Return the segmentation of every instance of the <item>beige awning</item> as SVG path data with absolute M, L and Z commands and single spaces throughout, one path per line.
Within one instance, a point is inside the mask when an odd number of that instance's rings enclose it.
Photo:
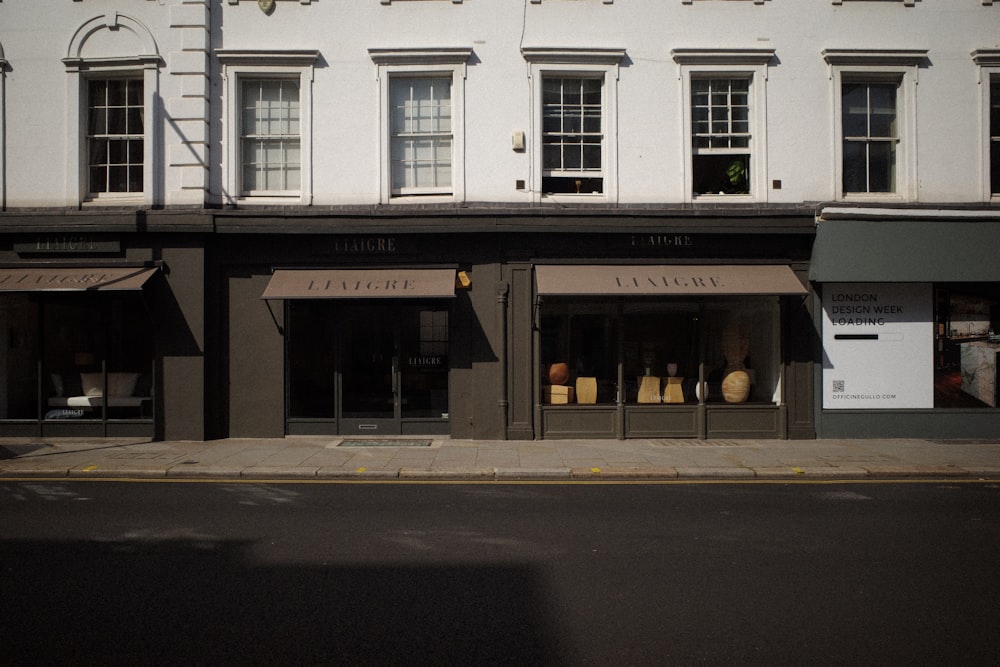
M 42 268 L 0 268 L 0 292 L 32 292 L 36 291 L 51 292 L 126 291 L 140 291 L 147 281 L 160 269 L 156 267 L 88 267 L 84 268 L 44 267 Z
M 261 297 L 265 299 L 317 299 L 340 298 L 403 298 L 454 297 L 456 274 L 454 269 L 353 269 L 276 269 Z
M 538 295 L 678 295 L 682 296 L 703 295 L 719 296 L 756 294 L 765 295 L 787 295 L 806 294 L 807 290 L 788 265 L 540 265 L 535 268 Z

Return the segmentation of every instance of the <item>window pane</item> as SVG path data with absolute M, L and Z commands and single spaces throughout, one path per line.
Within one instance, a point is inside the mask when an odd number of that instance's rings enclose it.
M 89 191 L 93 193 L 100 193 L 108 191 L 107 184 L 107 166 L 98 166 L 96 167 L 91 167 L 89 177 L 90 181 L 89 186 Z
M 543 151 L 543 168 L 550 170 L 559 169 L 561 166 L 561 147 L 557 145 L 545 145 Z
M 111 106 L 125 107 L 126 103 L 126 81 L 113 79 L 108 81 L 107 90 L 107 104 Z
M 90 109 L 89 124 L 89 134 L 107 134 L 107 113 L 106 109 L 102 107 Z
M 868 89 L 866 85 L 845 83 L 843 89 L 842 109 L 843 133 L 844 137 L 868 137 Z
M 108 171 L 108 187 L 110 192 L 128 192 L 128 167 L 124 166 L 109 166 Z
M 896 137 L 896 90 L 894 85 L 873 85 L 870 93 L 871 109 L 870 136 L 875 137 Z
M 869 192 L 895 192 L 895 142 L 882 141 L 869 143 Z
M 867 192 L 867 143 L 860 142 L 845 141 L 843 145 L 843 189 L 845 193 L 856 192 Z
M 990 151 L 991 188 L 991 193 L 995 194 L 1000 193 L 1000 142 L 991 140 Z
M 601 145 L 585 145 L 583 148 L 583 167 L 586 169 L 591 169 L 593 170 L 600 169 L 601 165 Z
M 107 111 L 107 134 L 127 134 L 126 119 L 126 112 L 125 108 L 109 108 Z

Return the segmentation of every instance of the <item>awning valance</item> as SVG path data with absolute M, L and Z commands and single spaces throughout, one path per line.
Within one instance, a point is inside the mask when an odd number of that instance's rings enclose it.
M 261 299 L 390 298 L 431 298 L 454 297 L 456 274 L 454 269 L 276 269 L 262 295 Z
M 141 290 L 147 281 L 160 269 L 156 267 L 99 267 L 71 268 L 54 266 L 38 268 L 0 268 L 0 292 L 58 292 L 133 291 Z
M 537 291 L 538 295 L 619 295 L 676 295 L 680 296 L 709 295 L 717 296 L 759 294 L 764 295 L 783 295 L 806 294 L 807 290 L 788 265 L 540 265 L 535 267 Z
M 821 282 L 991 282 L 1000 280 L 1000 263 L 997 252 L 1000 247 L 1000 222 L 981 220 L 836 219 L 821 221 L 817 228 L 809 279 Z

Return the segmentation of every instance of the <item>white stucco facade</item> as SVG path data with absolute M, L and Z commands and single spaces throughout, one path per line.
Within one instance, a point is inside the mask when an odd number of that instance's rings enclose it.
M 448 65 L 462 85 L 455 98 L 455 188 L 446 201 L 542 204 L 539 100 L 532 79 L 548 72 L 599 73 L 603 78 L 603 193 L 578 201 L 603 205 L 696 203 L 691 183 L 688 81 L 692 74 L 723 73 L 752 76 L 752 185 L 749 196 L 711 199 L 711 203 L 785 204 L 852 199 L 840 188 L 839 87 L 842 76 L 891 76 L 900 82 L 897 104 L 898 140 L 895 192 L 860 196 L 864 202 L 985 204 L 989 201 L 989 77 L 1000 70 L 1000 6 L 981 0 L 867 1 L 609 0 L 400 0 L 392 1 L 278 0 L 270 14 L 249 0 L 0 1 L 0 62 L 4 62 L 2 93 L 2 192 L 5 209 L 86 205 L 87 188 L 83 185 L 80 80 L 101 72 L 140 72 L 146 83 L 146 178 L 140 206 L 183 206 L 253 204 L 231 191 L 234 152 L 227 84 L 226 53 L 252 54 L 254 66 L 284 72 L 287 51 L 313 52 L 311 61 L 290 66 L 309 90 L 303 98 L 303 193 L 286 204 L 322 206 L 387 204 L 383 77 L 397 71 L 438 71 L 436 51 L 461 50 L 466 59 Z M 385 50 L 412 54 L 381 65 L 373 54 Z M 512 149 L 512 138 L 524 132 L 524 150 Z M 593 60 L 586 51 L 615 55 Z

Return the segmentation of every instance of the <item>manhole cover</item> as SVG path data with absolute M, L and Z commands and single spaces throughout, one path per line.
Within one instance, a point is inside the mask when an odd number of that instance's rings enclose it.
M 346 439 L 338 446 L 343 447 L 427 447 L 431 445 L 432 440 L 396 439 L 358 439 L 354 440 Z

